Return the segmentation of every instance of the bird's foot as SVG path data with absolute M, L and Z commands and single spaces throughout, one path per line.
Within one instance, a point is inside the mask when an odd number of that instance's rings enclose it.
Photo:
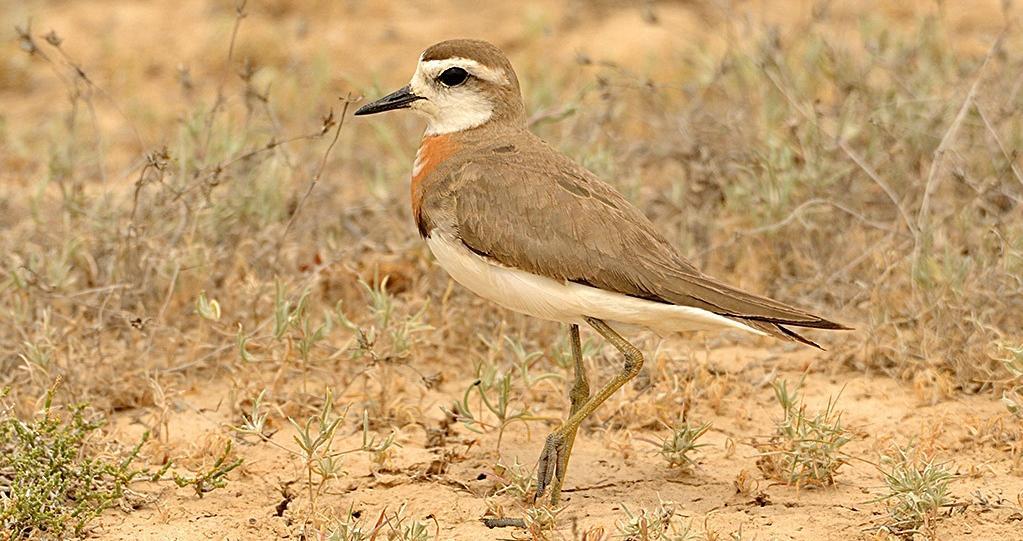
M 561 483 L 559 482 L 562 478 L 559 471 L 563 466 L 562 455 L 565 451 L 565 437 L 557 431 L 548 435 L 538 461 L 537 470 L 537 483 L 534 501 L 538 502 L 543 496 L 547 489 L 551 487 L 551 497 L 552 503 L 556 503 L 560 495 Z

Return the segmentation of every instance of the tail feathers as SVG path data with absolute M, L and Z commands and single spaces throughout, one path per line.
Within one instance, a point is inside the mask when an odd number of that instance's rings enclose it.
M 788 325 L 797 327 L 830 330 L 853 330 L 852 328 L 845 325 L 818 317 L 811 321 L 794 321 L 769 318 L 760 319 L 768 323 L 773 323 L 777 325 Z
M 750 319 L 738 317 L 729 317 L 732 319 L 771 336 L 785 340 L 797 342 L 823 350 L 823 347 L 799 334 L 795 331 L 783 325 L 791 325 L 791 323 L 767 321 L 755 319 Z M 852 328 L 822 319 L 818 322 L 816 321 L 809 324 L 801 324 L 798 326 L 812 328 L 842 330 L 850 330 Z
M 823 351 L 825 349 L 818 344 L 802 336 L 796 332 L 779 324 L 772 324 L 775 328 L 783 334 L 786 339 L 802 343 L 806 345 L 814 347 Z

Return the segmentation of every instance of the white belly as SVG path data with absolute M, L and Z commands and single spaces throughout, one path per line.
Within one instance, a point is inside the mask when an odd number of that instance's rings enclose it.
M 449 234 L 435 228 L 426 242 L 441 266 L 453 279 L 476 294 L 508 309 L 543 319 L 572 324 L 585 324 L 584 317 L 600 318 L 616 327 L 637 327 L 649 329 L 661 335 L 667 335 L 679 331 L 735 328 L 759 334 L 764 333 L 738 322 L 699 308 L 673 305 L 646 300 L 571 282 L 564 282 L 496 264 L 473 252 Z

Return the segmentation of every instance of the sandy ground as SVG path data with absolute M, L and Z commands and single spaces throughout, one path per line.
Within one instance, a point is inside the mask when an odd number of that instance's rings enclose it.
M 957 480 L 951 485 L 956 503 L 938 529 L 943 539 L 1023 539 L 1016 497 L 1023 489 L 1018 462 L 999 443 L 1003 436 L 996 421 L 1005 411 L 995 399 L 965 396 L 928 405 L 910 386 L 884 378 L 828 370 L 811 352 L 779 354 L 768 349 L 732 348 L 713 349 L 700 363 L 754 384 L 742 393 L 727 393 L 714 408 L 698 404 L 690 418 L 713 423 L 697 468 L 688 475 L 669 469 L 644 439 L 665 433 L 644 429 L 585 432 L 577 440 L 565 493 L 567 505 L 558 530 L 566 539 L 597 525 L 612 534 L 623 507 L 656 509 L 659 501 L 677 501 L 681 515 L 693 518 L 694 529 L 747 539 L 865 539 L 884 516 L 884 505 L 873 500 L 884 492 L 876 466 L 860 458 L 874 456 L 893 442 L 912 440 L 949 458 Z M 477 520 L 488 511 L 483 495 L 494 488 L 496 434 L 480 435 L 456 427 L 443 447 L 427 449 L 425 432 L 417 426 L 400 431 L 401 450 L 385 468 L 372 467 L 366 458 L 352 458 L 347 475 L 321 498 L 323 507 L 347 510 L 348 505 L 370 517 L 406 501 L 410 517 L 436 524 L 439 539 L 512 539 L 513 530 L 488 530 Z M 190 488 L 148 487 L 160 494 L 159 502 L 128 514 L 109 512 L 96 533 L 103 539 L 266 539 L 286 536 L 294 530 L 289 511 L 281 507 L 303 474 L 289 457 L 267 445 L 243 447 L 239 451 L 247 463 L 225 488 L 198 499 Z M 805 375 L 806 402 L 810 409 L 824 407 L 829 397 L 840 396 L 839 408 L 855 440 L 847 446 L 850 463 L 842 469 L 837 486 L 801 490 L 764 479 L 756 467 L 757 451 L 749 444 L 753 438 L 765 439 L 780 413 L 770 385 L 758 384 L 776 376 L 795 382 Z M 199 446 L 223 433 L 223 427 L 238 421 L 223 408 L 228 396 L 212 390 L 225 387 L 210 381 L 175 399 L 168 434 L 180 447 Z M 543 432 L 535 427 L 531 436 L 513 424 L 502 443 L 502 462 L 532 464 L 542 443 Z M 606 410 L 622 410 L 639 400 L 675 402 L 673 397 L 651 397 L 633 389 L 627 398 L 612 399 Z M 521 499 L 508 495 L 493 499 L 514 516 L 524 507 Z M 120 417 L 117 428 L 128 434 L 144 429 L 128 416 Z M 451 396 L 441 390 L 422 397 L 425 402 L 446 403 Z M 357 445 L 362 433 L 352 427 L 340 448 Z M 433 407 L 426 426 L 439 424 L 443 416 Z M 273 439 L 286 444 L 293 432 L 283 428 Z M 743 477 L 750 479 L 743 493 L 737 489 Z M 1002 504 L 981 505 L 981 499 Z

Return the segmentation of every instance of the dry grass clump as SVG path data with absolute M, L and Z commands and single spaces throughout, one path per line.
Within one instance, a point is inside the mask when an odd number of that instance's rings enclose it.
M 621 505 L 624 518 L 615 521 L 619 537 L 632 541 L 694 541 L 706 537 L 692 527 L 691 521 L 685 521 L 679 514 L 675 503 L 662 501 L 656 509 L 641 509 L 635 512 L 629 509 L 625 504 Z
M 701 448 L 710 445 L 706 443 L 698 443 L 698 441 L 711 427 L 711 423 L 705 423 L 698 425 L 693 425 L 686 421 L 671 428 L 670 434 L 662 440 L 659 452 L 663 459 L 667 462 L 669 467 L 675 467 L 687 472 L 697 465 L 692 456 Z
M 841 422 L 841 413 L 834 410 L 835 402 L 830 399 L 825 409 L 809 416 L 797 392 L 790 391 L 785 381 L 774 382 L 775 395 L 783 411 L 783 418 L 776 423 L 776 434 L 767 441 L 755 443 L 760 455 L 756 464 L 765 475 L 798 487 L 828 486 L 835 483 L 835 477 L 839 469 L 846 464 L 846 455 L 841 449 L 853 439 Z
M 1018 419 L 1023 420 L 1023 376 L 1023 345 L 1015 346 L 1003 342 L 999 347 L 1000 351 L 998 355 L 1010 376 L 1002 395 L 1002 401 L 1010 413 Z
M 888 512 L 888 516 L 879 528 L 883 531 L 902 538 L 912 538 L 918 534 L 929 536 L 933 534 L 933 523 L 952 501 L 949 491 L 949 483 L 954 480 L 954 474 L 943 464 L 934 462 L 934 458 L 925 458 L 910 450 L 898 448 L 888 456 L 883 457 L 881 467 L 887 491 L 876 500 L 885 502 Z
M 362 517 L 356 517 L 350 508 L 343 520 L 339 519 L 329 522 L 320 537 L 326 541 L 425 541 L 438 539 L 438 533 L 436 529 L 431 536 L 430 525 L 426 522 L 420 521 L 409 518 L 406 513 L 406 507 L 403 503 L 396 511 L 389 513 L 384 511 L 377 517 L 375 523 L 371 525 Z
M 494 474 L 497 479 L 498 486 L 493 495 L 509 494 L 521 500 L 525 501 L 535 494 L 535 485 L 533 468 L 519 463 L 516 459 L 512 464 L 508 465 L 498 462 L 494 468 Z

